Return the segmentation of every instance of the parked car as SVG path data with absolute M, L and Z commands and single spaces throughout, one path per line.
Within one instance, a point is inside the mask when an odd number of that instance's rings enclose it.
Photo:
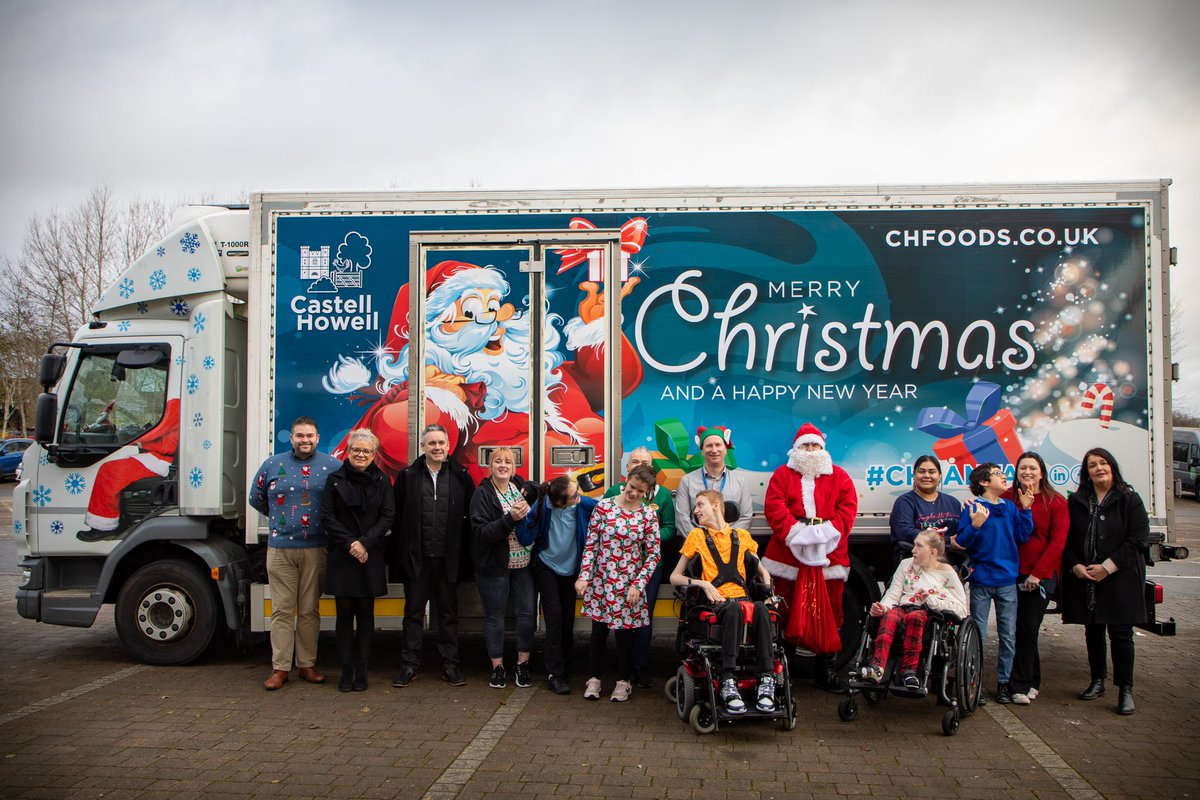
M 1189 492 L 1200 500 L 1200 428 L 1174 427 L 1173 432 L 1173 453 L 1172 457 L 1174 478 L 1179 482 L 1183 492 Z
M 15 438 L 0 442 L 0 481 L 15 479 L 17 475 L 17 469 L 21 462 L 25 450 L 33 443 L 33 439 L 23 438 Z

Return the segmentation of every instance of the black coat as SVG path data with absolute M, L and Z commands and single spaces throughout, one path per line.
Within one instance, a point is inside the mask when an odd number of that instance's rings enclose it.
M 1070 525 L 1064 550 L 1060 602 L 1065 623 L 1138 624 L 1147 620 L 1144 591 L 1146 572 L 1145 554 L 1149 531 L 1149 521 L 1142 499 L 1132 490 L 1125 492 L 1112 488 L 1106 496 L 1104 503 L 1097 511 L 1093 557 L 1088 557 L 1087 540 L 1092 519 L 1090 504 L 1092 493 L 1075 492 L 1068 499 Z M 1103 562 L 1110 558 L 1119 569 L 1099 582 L 1082 580 L 1073 574 L 1073 567 Z M 1088 585 L 1094 588 L 1094 608 L 1088 608 Z
M 393 527 L 393 549 L 388 558 L 401 581 L 410 582 L 422 571 L 422 490 L 421 481 L 429 474 L 423 454 L 398 475 L 395 485 L 395 523 Z M 449 470 L 449 493 L 446 522 L 447 527 L 445 547 L 446 579 L 453 584 L 459 580 L 461 562 L 466 552 L 462 544 L 470 532 L 468 511 L 474 485 L 465 467 L 453 460 L 447 460 L 441 468 Z
M 328 540 L 329 552 L 324 592 L 337 596 L 362 598 L 382 596 L 387 593 L 385 554 L 385 538 L 393 522 L 393 506 L 392 487 L 389 478 L 373 463 L 362 473 L 355 474 L 348 462 L 327 478 L 322 498 L 321 523 Z M 349 548 L 354 541 L 362 542 L 367 551 L 368 557 L 365 565 L 349 554 Z
M 504 575 L 508 568 L 509 554 L 508 535 L 516 530 L 519 542 L 531 545 L 537 532 L 529 522 L 530 516 L 519 522 L 513 520 L 510 514 L 504 511 L 490 477 L 484 477 L 471 500 L 470 517 L 472 532 L 472 552 L 475 575 L 494 576 Z M 513 475 L 510 482 L 519 490 L 526 484 L 520 476 Z

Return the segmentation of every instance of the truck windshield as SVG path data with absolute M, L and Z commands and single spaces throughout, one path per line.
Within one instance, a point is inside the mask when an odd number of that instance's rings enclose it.
M 119 349 L 104 351 L 84 351 L 64 409 L 59 444 L 122 445 L 134 440 L 153 427 L 162 417 L 165 408 L 169 358 L 163 357 L 156 365 L 135 369 L 123 367 L 118 362 Z

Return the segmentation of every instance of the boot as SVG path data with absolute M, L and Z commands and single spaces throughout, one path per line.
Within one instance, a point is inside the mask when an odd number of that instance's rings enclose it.
M 814 659 L 814 685 L 818 688 L 834 694 L 846 694 L 848 690 L 846 686 L 842 683 L 835 667 L 837 654 L 819 654 Z
M 1133 686 L 1119 686 L 1119 697 L 1116 712 L 1121 715 L 1130 715 L 1134 713 L 1135 707 L 1133 696 Z
M 343 663 L 341 669 L 341 675 L 337 687 L 339 692 L 349 692 L 353 689 L 354 671 L 351 664 Z
M 1079 699 L 1088 701 L 1096 699 L 1105 694 L 1106 688 L 1105 681 L 1102 677 L 1098 679 L 1093 679 L 1088 687 L 1084 691 L 1079 694 Z
M 358 664 L 354 672 L 353 685 L 353 691 L 358 692 L 366 691 L 368 687 L 368 672 L 366 662 Z

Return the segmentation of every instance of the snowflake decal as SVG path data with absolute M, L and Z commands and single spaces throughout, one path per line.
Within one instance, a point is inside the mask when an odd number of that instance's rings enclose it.
M 65 488 L 68 493 L 72 495 L 79 495 L 86 489 L 87 483 L 85 477 L 80 473 L 74 472 L 67 475 L 65 482 Z
M 187 390 L 188 394 L 195 394 L 199 388 L 200 382 L 198 376 L 194 374 L 190 374 L 187 380 Z
M 193 319 L 193 326 L 196 334 L 203 332 L 205 328 L 206 318 L 203 313 L 197 312 Z
M 135 286 L 134 281 L 130 278 L 126 277 L 121 280 L 118 287 L 120 296 L 125 299 L 131 298 L 135 291 Z
M 188 478 L 190 485 L 194 488 L 199 488 L 203 483 L 204 478 L 202 469 L 198 467 L 194 467 L 190 470 Z
M 119 332 L 128 332 L 131 327 L 131 322 L 127 320 L 124 320 L 119 322 L 117 327 Z
M 187 280 L 194 283 L 199 281 L 201 277 L 201 271 L 197 268 L 190 268 L 187 273 Z
M 39 456 L 39 465 L 44 466 L 49 464 L 48 454 L 44 452 Z
M 199 428 L 203 426 L 204 418 L 202 413 L 197 412 L 193 415 L 192 422 L 194 428 Z
M 194 254 L 200 245 L 199 237 L 194 232 L 189 232 L 184 234 L 179 241 L 182 251 L 190 254 Z
M 166 274 L 162 269 L 157 269 L 152 272 L 149 277 L 149 283 L 152 290 L 159 291 L 165 287 L 167 281 Z
M 211 440 L 205 439 L 202 443 L 203 449 L 207 450 L 211 449 L 212 445 Z
M 50 529 L 51 533 L 55 535 L 61 535 L 64 531 L 64 527 L 63 523 L 59 520 L 54 520 L 51 522 Z
M 51 489 L 43 485 L 39 484 L 38 488 L 32 494 L 34 503 L 39 507 L 44 507 L 52 501 L 52 493 Z
M 137 303 L 137 310 L 139 314 L 143 315 L 147 314 L 149 309 L 147 302 L 142 301 Z
M 202 363 L 204 370 L 212 370 L 215 366 L 215 359 L 210 355 L 204 357 Z
M 170 305 L 171 312 L 178 317 L 183 317 L 187 315 L 189 311 L 189 305 L 185 299 L 181 297 L 176 297 L 171 300 Z
M 175 357 L 174 362 L 176 366 L 181 366 L 186 363 L 186 359 L 182 354 Z
M 22 531 L 22 524 L 21 520 L 14 520 L 13 525 L 14 534 L 20 535 Z
M 165 256 L 166 252 L 166 247 L 159 245 L 156 250 L 156 255 L 161 258 L 161 257 Z

